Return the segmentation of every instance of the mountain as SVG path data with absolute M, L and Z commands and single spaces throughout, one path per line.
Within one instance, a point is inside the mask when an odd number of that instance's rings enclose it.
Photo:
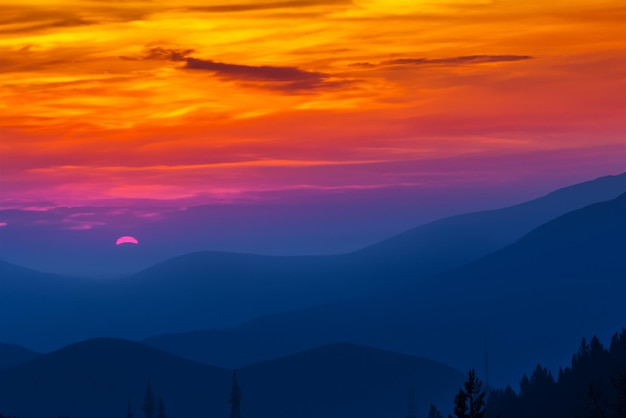
M 214 362 L 223 367 L 238 368 L 259 362 L 306 350 L 312 348 L 315 344 L 305 343 L 301 344 L 292 338 L 287 338 L 277 341 L 274 337 L 245 332 L 235 328 L 226 328 L 222 329 L 211 329 L 180 333 L 164 334 L 143 339 L 141 342 L 155 348 L 192 360 L 205 363 Z
M 51 208 L 47 207 L 21 209 L 0 208 L 0 218 L 5 225 L 0 228 L 0 259 L 39 270 L 63 275 L 90 278 L 121 278 L 176 256 L 209 250 L 254 254 L 278 255 L 337 254 L 345 253 L 382 240 L 412 227 L 456 214 L 473 212 L 479 209 L 503 207 L 538 196 L 514 183 L 500 181 L 495 177 L 490 185 L 445 184 L 440 187 L 403 186 L 387 187 L 375 190 L 289 190 L 288 196 L 281 192 L 263 192 L 253 198 L 196 206 L 197 199 L 157 201 L 135 199 L 100 202 L 96 205 Z M 573 193 L 582 200 L 577 202 L 564 196 L 563 212 L 553 213 L 552 217 L 591 203 L 616 197 L 615 188 L 619 186 L 619 176 L 594 180 L 588 187 Z M 117 237 L 130 234 L 138 238 L 141 245 L 114 246 Z M 535 184 L 531 189 L 546 190 L 568 178 L 581 178 L 569 175 L 547 181 L 541 187 Z M 421 252 L 429 247 L 416 246 Z
M 381 292 L 378 296 L 263 317 L 227 331 L 214 331 L 177 336 L 164 336 L 147 341 L 158 346 L 201 360 L 201 349 L 206 348 L 214 363 L 234 365 L 256 360 L 259 351 L 268 357 L 285 354 L 285 350 L 298 349 L 341 340 L 436 358 L 461 369 L 473 367 L 482 368 L 487 343 L 492 381 L 505 385 L 538 362 L 555 367 L 567 361 L 568 353 L 576 348 L 579 335 L 597 334 L 607 338 L 613 330 L 623 327 L 626 308 L 622 300 L 626 289 L 626 193 L 613 200 L 592 205 L 566 214 L 535 229 L 513 244 L 451 272 L 439 274 L 400 291 Z M 192 340 L 197 351 L 180 348 Z
M 65 292 L 55 288 L 49 293 L 37 290 L 36 304 L 26 298 L 14 298 L 13 291 L 3 293 L 5 315 L 1 316 L 0 331 L 5 339 L 45 351 L 68 342 L 105 335 L 134 339 L 152 335 L 232 326 L 255 317 L 354 299 L 364 299 L 380 293 L 417 285 L 431 275 L 452 269 L 512 242 L 535 226 L 565 212 L 607 195 L 613 197 L 626 190 L 626 173 L 569 187 L 528 203 L 509 208 L 460 216 L 426 225 L 374 246 L 353 253 L 333 256 L 287 257 L 211 252 L 202 252 L 176 257 L 126 278 L 114 280 L 84 281 Z M 62 289 L 66 278 L 53 282 Z M 308 348 L 298 344 L 295 348 Z
M 0 261 L 0 287 L 4 293 L 18 290 L 24 292 L 31 291 L 35 288 L 45 288 L 46 291 L 53 289 L 64 288 L 76 284 L 76 279 L 46 273 L 37 271 L 23 267 L 1 260 Z
M 19 266 L 0 260 L 0 334 L 4 340 L 32 347 L 39 351 L 46 351 L 51 347 L 46 344 L 38 344 L 43 340 L 49 340 L 53 344 L 58 344 L 57 334 L 61 334 L 64 327 L 72 327 L 73 317 L 65 314 L 73 306 L 82 305 L 81 296 L 93 286 L 95 282 L 72 277 L 67 277 L 44 273 Z M 59 317 L 68 324 L 59 326 Z
M 118 339 L 95 339 L 72 345 L 12 369 L 0 372 L 0 404 L 3 413 L 15 414 L 23 418 L 40 418 L 60 415 L 99 418 L 124 415 L 129 398 L 138 415 L 148 381 L 156 397 L 163 396 L 169 416 L 227 416 L 231 377 L 231 371 L 184 360 L 140 344 Z M 442 364 L 419 358 L 347 344 L 334 344 L 273 361 L 250 366 L 239 371 L 239 381 L 244 394 L 242 406 L 245 416 L 252 418 L 300 417 L 305 418 L 332 418 L 356 413 L 365 418 L 405 413 L 409 387 L 415 387 L 419 409 L 424 411 L 431 400 L 447 405 L 464 380 L 461 373 Z
M 448 409 L 456 393 L 463 383 L 465 377 L 462 373 L 443 364 L 421 358 L 345 343 L 338 343 L 253 365 L 242 369 L 240 373 L 242 385 L 247 385 L 250 389 L 244 393 L 247 405 L 245 415 L 250 417 L 303 418 L 320 418 L 406 416 L 410 388 L 414 390 L 418 416 L 426 416 L 430 401 L 436 403 L 443 410 Z M 268 391 L 253 390 L 268 385 Z
M 409 266 L 423 273 L 441 272 L 466 263 L 488 254 L 516 241 L 531 230 L 563 214 L 595 203 L 613 199 L 626 191 L 626 172 L 619 175 L 603 177 L 557 190 L 545 196 L 517 205 L 500 209 L 471 213 L 447 218 L 415 228 L 359 251 L 355 254 L 366 259 L 377 259 L 385 262 Z
M 36 359 L 20 366 L 0 372 L 0 405 L 4 414 L 14 414 L 22 418 L 36 418 L 50 416 L 59 416 L 100 418 L 124 415 L 130 398 L 138 416 L 146 386 L 149 381 L 156 396 L 163 395 L 171 416 L 190 416 L 206 410 L 207 414 L 224 415 L 230 382 L 230 371 L 181 359 L 146 346 L 128 341 L 115 339 L 96 339 L 74 344 Z
M 430 275 L 452 269 L 513 242 L 531 229 L 570 210 L 579 208 L 606 196 L 613 198 L 626 190 L 626 173 L 618 176 L 605 177 L 563 189 L 527 203 L 509 208 L 454 217 L 417 228 L 392 239 L 354 253 L 334 256 L 286 257 L 206 252 L 184 255 L 157 265 L 124 280 L 125 294 L 143 294 L 142 303 L 145 309 L 150 309 L 158 323 L 171 323 L 169 331 L 229 326 L 260 314 L 269 314 L 348 299 L 363 298 L 381 291 L 408 286 Z M 158 334 L 156 328 L 144 332 Z M 185 303 L 172 302 L 178 299 Z
M 41 354 L 17 345 L 0 343 L 0 370 L 2 370 L 22 364 L 39 357 Z

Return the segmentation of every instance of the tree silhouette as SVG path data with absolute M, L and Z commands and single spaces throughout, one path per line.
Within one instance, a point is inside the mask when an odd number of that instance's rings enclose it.
M 510 385 L 507 385 L 505 389 L 495 389 L 490 391 L 487 403 L 489 412 L 487 416 L 491 418 L 494 417 L 503 416 L 509 418 L 515 418 L 519 416 L 519 412 L 521 408 L 519 396 Z
M 238 384 L 237 375 L 235 369 L 233 372 L 233 378 L 231 390 L 231 394 L 229 402 L 231 405 L 231 415 L 230 413 L 231 418 L 241 418 L 240 406 L 241 400 L 241 391 Z
M 588 418 L 626 418 L 626 343 L 626 328 L 613 336 L 610 347 L 606 349 L 597 338 L 583 339 L 577 352 L 572 358 L 571 365 L 560 369 L 556 381 L 545 367 L 537 366 L 530 378 L 525 374 L 520 383 L 519 397 L 509 386 L 504 390 L 499 389 L 490 393 L 487 418 L 496 418 L 499 413 L 505 418 L 527 418 L 531 416 L 557 418 L 583 417 Z
M 164 402 L 162 396 L 160 396 L 158 400 L 158 407 L 157 414 L 157 418 L 167 418 Z
M 608 402 L 605 396 L 601 385 L 596 386 L 591 383 L 589 387 L 588 396 L 589 404 L 587 408 L 588 412 L 588 416 L 592 418 L 608 418 L 607 413 L 609 406 Z
M 475 369 L 470 369 L 468 373 L 468 377 L 462 389 L 461 388 L 455 397 L 454 404 L 454 412 L 457 418 L 483 418 L 486 412 L 485 407 L 485 393 L 481 388 L 482 384 L 475 374 Z
M 435 405 L 431 403 L 429 408 L 429 412 L 427 418 L 443 418 L 443 416 L 441 412 L 437 409 Z
M 618 377 L 612 379 L 612 383 L 617 391 L 617 397 L 615 405 L 615 411 L 617 417 L 626 417 L 626 373 L 618 371 Z
M 128 418 L 132 418 L 133 417 L 132 408 L 131 400 L 129 398 L 127 406 L 127 413 L 126 417 Z
M 143 402 L 142 409 L 145 418 L 154 418 L 155 406 L 155 402 L 153 393 L 151 387 L 150 383 L 148 382 Z
M 468 412 L 467 399 L 467 395 L 463 389 L 460 389 L 456 395 L 454 401 L 454 413 L 457 418 L 469 418 Z

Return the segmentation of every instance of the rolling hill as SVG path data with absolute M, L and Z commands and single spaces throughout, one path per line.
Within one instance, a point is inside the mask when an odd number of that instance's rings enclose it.
M 2 370 L 17 366 L 39 357 L 41 354 L 17 345 L 0 343 L 0 370 Z
M 0 403 L 3 413 L 15 414 L 23 418 L 35 418 L 48 416 L 91 417 L 95 418 L 115 416 L 125 414 L 128 400 L 138 408 L 145 392 L 147 383 L 151 384 L 156 396 L 163 395 L 173 416 L 189 416 L 195 407 L 205 404 L 208 412 L 210 408 L 226 410 L 223 400 L 227 399 L 230 379 L 230 371 L 196 363 L 129 341 L 113 339 L 96 339 L 75 344 L 38 358 L 20 366 L 0 372 Z M 189 399 L 197 399 L 196 405 L 188 405 Z M 197 414 L 202 409 L 194 409 Z
M 536 361 L 555 366 L 567 362 L 569 353 L 577 347 L 579 335 L 597 334 L 606 338 L 615 330 L 623 327 L 626 308 L 622 301 L 626 288 L 626 193 L 613 200 L 592 205 L 564 215 L 535 229 L 515 243 L 458 269 L 437 275 L 400 292 L 389 291 L 367 300 L 338 303 L 260 318 L 228 331 L 210 331 L 194 334 L 191 340 L 197 349 L 210 347 L 220 336 L 215 350 L 208 349 L 202 359 L 198 350 L 189 357 L 207 361 L 208 355 L 215 364 L 243 364 L 256 359 L 258 346 L 267 357 L 285 354 L 285 350 L 328 343 L 338 339 L 440 359 L 461 369 L 484 365 L 485 338 L 489 346 L 492 379 L 499 383 L 513 383 L 524 370 L 531 369 Z M 148 340 L 152 344 L 175 351 L 175 344 L 190 338 L 186 336 L 164 336 Z M 261 342 L 247 348 L 240 341 Z M 191 354 L 179 348 L 181 356 Z
M 318 348 L 249 366 L 240 370 L 241 382 L 249 387 L 246 396 L 249 407 L 245 416 L 288 418 L 292 417 L 307 418 L 337 418 L 349 416 L 373 417 L 406 415 L 410 389 L 414 389 L 417 414 L 425 417 L 430 402 L 437 404 L 443 410 L 449 409 L 455 394 L 465 380 L 462 373 L 443 364 L 417 357 L 345 343 L 336 343 Z M 257 392 L 254 388 L 270 385 L 269 390 Z
M 169 416 L 227 416 L 231 377 L 231 371 L 188 361 L 130 341 L 111 339 L 95 339 L 72 345 L 12 369 L 0 372 L 0 403 L 3 413 L 15 414 L 23 418 L 40 418 L 60 415 L 99 418 L 123 415 L 129 399 L 138 414 L 148 381 L 156 396 L 163 396 Z M 409 387 L 414 387 L 420 411 L 426 409 L 429 402 L 436 401 L 448 405 L 465 378 L 461 373 L 442 364 L 419 358 L 348 344 L 334 344 L 273 361 L 250 366 L 239 371 L 239 381 L 244 394 L 242 408 L 246 417 L 254 418 L 298 417 L 303 418 L 330 418 L 355 414 L 368 418 L 406 413 Z
M 44 273 L 19 266 L 0 260 L 0 334 L 4 341 L 15 343 L 33 348 L 38 351 L 46 351 L 53 347 L 66 344 L 68 340 L 63 328 L 71 328 L 75 322 L 67 313 L 74 310 L 73 306 L 82 306 L 81 296 L 90 290 L 96 283 L 92 281 L 71 277 L 67 277 Z M 47 340 L 47 344 L 40 343 Z
M 45 351 L 69 342 L 106 335 L 135 339 L 151 335 L 211 328 L 230 327 L 255 317 L 350 300 L 365 299 L 374 295 L 419 285 L 430 276 L 452 269 L 511 243 L 534 227 L 559 215 L 605 196 L 613 197 L 626 190 L 626 174 L 605 177 L 563 189 L 527 203 L 509 208 L 454 217 L 417 228 L 404 234 L 363 250 L 338 256 L 285 257 L 206 252 L 185 255 L 164 262 L 124 279 L 104 281 L 83 281 L 76 285 L 77 279 L 57 278 L 44 286 L 22 286 L 19 291 L 9 287 L 3 292 L 1 309 L 6 313 L 0 321 L 0 331 L 6 340 Z M 4 286 L 22 273 L 8 270 L 2 280 Z M 311 346 L 298 344 L 289 349 L 302 349 Z M 258 356 L 247 360 L 261 360 Z
M 31 293 L 40 291 L 63 290 L 74 287 L 82 281 L 73 278 L 50 274 L 43 272 L 37 271 L 0 260 L 0 288 L 5 295 L 14 292 Z
M 275 257 L 207 252 L 187 255 L 172 259 L 125 279 L 122 294 L 143 294 L 141 303 L 159 322 L 173 324 L 165 332 L 229 326 L 260 314 L 268 314 L 349 299 L 365 298 L 377 293 L 414 285 L 430 275 L 453 269 L 511 243 L 533 228 L 570 210 L 577 209 L 604 196 L 613 198 L 626 191 L 626 174 L 606 177 L 557 191 L 542 198 L 513 207 L 455 217 L 420 227 L 392 239 L 354 253 L 336 256 L 296 257 Z M 156 328 L 144 330 L 146 334 L 158 334 Z

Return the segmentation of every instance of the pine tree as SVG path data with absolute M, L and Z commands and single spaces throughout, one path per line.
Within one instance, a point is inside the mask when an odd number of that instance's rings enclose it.
M 127 418 L 133 418 L 132 407 L 130 398 L 128 401 L 127 408 Z
M 241 400 L 241 391 L 238 384 L 237 376 L 236 371 L 233 371 L 233 379 L 232 383 L 231 394 L 229 402 L 231 405 L 231 418 L 241 418 L 240 406 Z
M 142 409 L 144 413 L 144 418 L 154 418 L 155 406 L 155 402 L 153 394 L 150 383 L 147 384 L 146 392 L 144 397 Z
M 481 388 L 482 384 L 475 374 L 475 370 L 471 369 L 468 373 L 468 377 L 462 389 L 460 389 L 455 398 L 454 405 L 455 403 L 454 412 L 457 418 L 483 418 L 486 412 L 485 407 L 485 393 Z
M 608 401 L 606 399 L 601 385 L 596 386 L 592 384 L 590 384 L 588 392 L 588 407 L 587 405 L 588 414 L 587 415 L 592 418 L 607 418 Z
M 441 412 L 437 409 L 435 405 L 431 403 L 429 409 L 428 417 L 426 418 L 443 418 L 443 416 Z
M 460 389 L 455 397 L 454 402 L 454 413 L 457 418 L 469 418 L 468 412 L 467 401 L 467 396 L 463 389 Z
M 617 398 L 615 406 L 616 411 L 615 412 L 617 417 L 626 417 L 626 373 L 618 372 L 618 378 L 613 380 L 613 384 L 617 392 Z
M 519 397 L 509 384 L 505 389 L 494 389 L 489 392 L 487 404 L 489 408 L 489 416 L 494 417 L 502 416 L 507 417 L 518 417 L 520 408 L 519 401 Z
M 163 397 L 160 396 L 158 402 L 157 418 L 167 418 Z

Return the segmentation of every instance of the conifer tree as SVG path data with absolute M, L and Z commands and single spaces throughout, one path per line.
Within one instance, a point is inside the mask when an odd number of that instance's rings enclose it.
M 127 408 L 127 414 L 126 418 L 133 418 L 132 407 L 130 398 L 128 401 Z
M 164 402 L 162 396 L 160 396 L 158 402 L 157 418 L 167 418 Z
M 443 418 L 443 416 L 441 412 L 437 409 L 435 405 L 431 403 L 429 408 L 429 412 L 427 418 Z
M 233 379 L 232 383 L 231 394 L 229 402 L 231 405 L 231 411 L 230 418 L 241 418 L 240 406 L 241 400 L 241 391 L 238 383 L 236 371 L 234 369 L 233 374 Z
M 471 369 L 468 373 L 468 377 L 462 389 L 460 389 L 455 398 L 454 405 L 455 403 L 454 412 L 457 418 L 483 418 L 486 412 L 485 407 L 485 393 L 481 388 L 482 384 L 475 374 L 475 370 Z
M 616 417 L 626 417 L 626 373 L 618 372 L 618 379 L 613 379 L 613 384 L 617 392 L 617 399 L 615 407 Z
M 468 412 L 467 401 L 467 396 L 464 390 L 460 389 L 456 395 L 454 401 L 454 413 L 457 418 L 469 418 Z
M 155 408 L 155 402 L 153 394 L 150 383 L 147 384 L 146 392 L 144 397 L 142 409 L 144 413 L 144 418 L 154 418 Z

